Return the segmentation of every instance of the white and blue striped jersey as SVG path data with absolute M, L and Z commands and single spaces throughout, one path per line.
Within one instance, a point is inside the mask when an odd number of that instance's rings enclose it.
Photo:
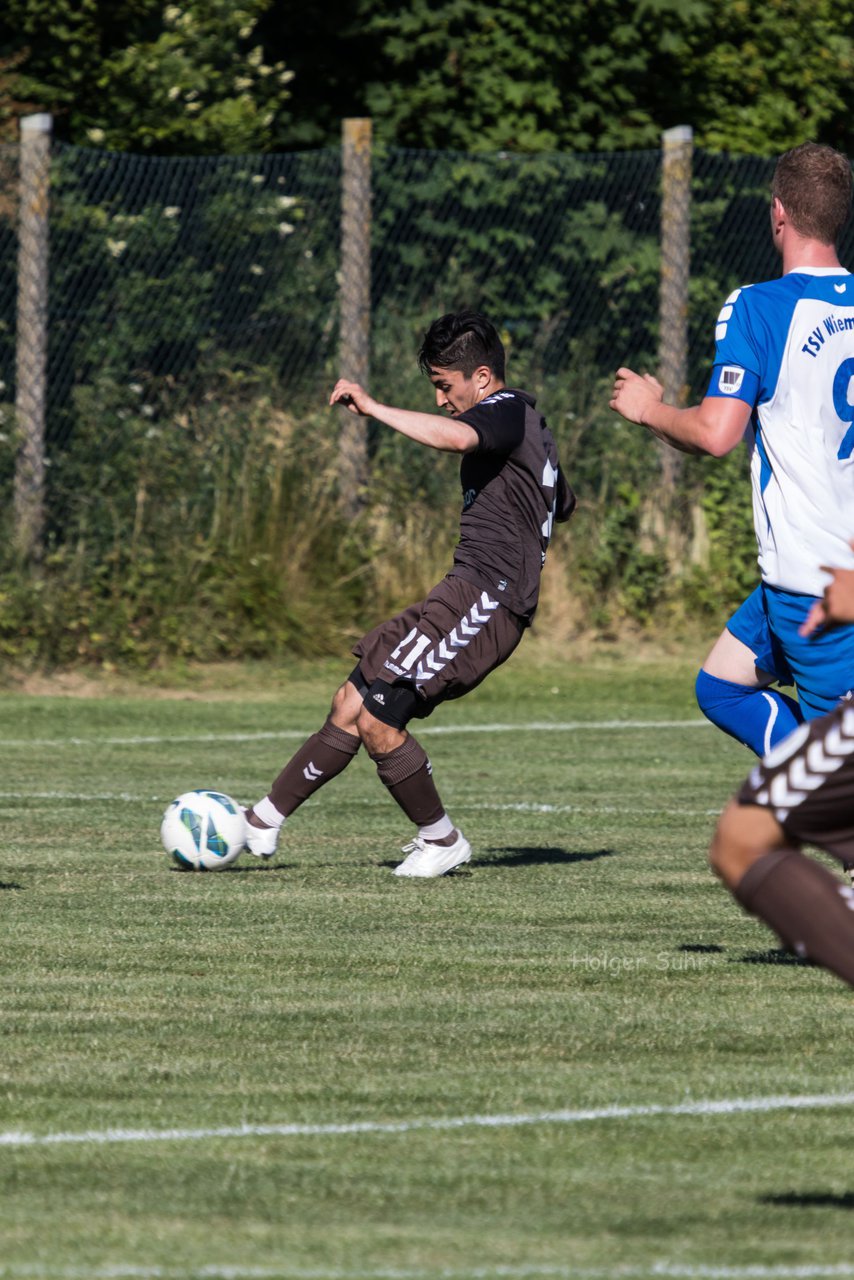
M 715 361 L 707 396 L 737 398 L 752 406 L 751 425 L 745 437 L 750 451 L 754 517 L 760 567 L 764 583 L 788 591 L 819 597 L 830 578 L 818 566 L 854 567 L 849 540 L 854 534 L 854 276 L 841 268 L 799 268 L 776 280 L 738 289 L 729 296 L 717 319 Z

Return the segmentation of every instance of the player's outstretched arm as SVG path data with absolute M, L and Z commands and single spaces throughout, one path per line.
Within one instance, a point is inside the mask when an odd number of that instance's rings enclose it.
M 832 574 L 832 580 L 825 589 L 823 600 L 815 602 L 800 629 L 800 635 L 808 636 L 820 628 L 827 628 L 838 624 L 854 622 L 854 569 L 840 569 L 822 565 L 821 570 Z M 854 539 L 850 544 L 854 550 Z
M 356 382 L 344 379 L 339 379 L 330 395 L 329 405 L 339 404 L 354 414 L 364 416 L 374 416 L 374 408 L 379 407 L 377 402 Z
M 699 405 L 682 409 L 663 403 L 663 387 L 651 374 L 640 375 L 623 366 L 617 372 L 609 406 L 628 421 L 646 427 L 653 435 L 680 451 L 695 454 L 708 454 L 720 457 L 731 451 L 743 438 L 750 418 L 751 408 L 744 400 L 707 397 Z
M 441 451 L 464 453 L 473 451 L 479 445 L 479 437 L 472 427 L 465 423 L 431 414 L 407 410 L 382 404 L 369 395 L 358 383 L 340 379 L 336 384 L 330 396 L 329 405 L 340 404 L 352 413 L 372 417 L 383 424 L 417 442 Z

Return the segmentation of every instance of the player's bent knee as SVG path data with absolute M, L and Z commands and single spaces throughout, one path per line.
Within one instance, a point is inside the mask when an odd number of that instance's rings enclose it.
M 330 716 L 333 722 L 340 727 L 348 727 L 355 724 L 362 707 L 362 696 L 352 683 L 347 681 L 335 693 L 332 700 Z
M 356 728 L 363 743 L 368 752 L 372 757 L 389 753 L 401 745 L 408 736 L 405 730 L 398 729 L 378 719 L 363 706 L 356 720 Z
M 730 802 L 718 821 L 711 843 L 708 855 L 710 866 L 715 873 L 729 885 L 730 873 L 735 861 L 738 833 L 737 812 L 739 807 L 734 802 Z
M 781 827 L 771 813 L 756 806 L 739 804 L 733 799 L 724 810 L 718 822 L 709 851 L 709 861 L 712 868 L 730 890 L 734 889 L 752 864 L 771 850 L 785 842 Z

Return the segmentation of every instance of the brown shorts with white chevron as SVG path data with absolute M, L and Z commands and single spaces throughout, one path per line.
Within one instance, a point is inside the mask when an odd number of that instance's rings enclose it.
M 738 804 L 764 807 L 774 814 L 788 837 L 796 842 L 816 845 L 846 862 L 854 862 L 854 702 L 846 701 L 825 716 L 804 723 L 768 754 L 753 770 L 737 795 Z
M 514 652 L 527 624 L 508 610 L 491 593 L 456 576 L 448 574 L 420 603 L 414 604 L 363 637 L 351 650 L 360 660 L 350 679 L 363 694 L 367 708 L 381 721 L 402 729 L 412 717 L 425 718 L 443 701 L 461 697 L 475 687 Z

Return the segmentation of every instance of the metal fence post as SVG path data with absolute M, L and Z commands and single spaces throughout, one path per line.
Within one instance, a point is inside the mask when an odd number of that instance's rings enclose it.
M 369 373 L 370 349 L 371 230 L 371 167 L 372 121 L 368 118 L 353 118 L 342 121 L 342 177 L 339 375 L 366 385 Z M 343 423 L 339 442 L 341 495 L 345 512 L 353 517 L 363 505 L 367 480 L 367 443 L 366 420 L 347 413 Z
M 660 275 L 659 379 L 664 387 L 664 396 L 667 403 L 683 406 L 687 394 L 688 308 L 688 287 L 690 268 L 691 171 L 692 167 L 693 132 L 690 126 L 679 126 L 663 132 L 662 139 L 661 268 Z M 682 455 L 667 445 L 661 445 L 662 481 L 665 497 L 671 497 L 681 469 Z
M 24 559 L 37 560 L 41 555 L 44 521 L 44 489 L 45 467 L 44 448 L 47 362 L 49 190 L 52 116 L 41 112 L 20 119 L 20 183 L 16 360 L 16 414 L 19 443 L 16 464 L 14 498 L 16 546 Z

